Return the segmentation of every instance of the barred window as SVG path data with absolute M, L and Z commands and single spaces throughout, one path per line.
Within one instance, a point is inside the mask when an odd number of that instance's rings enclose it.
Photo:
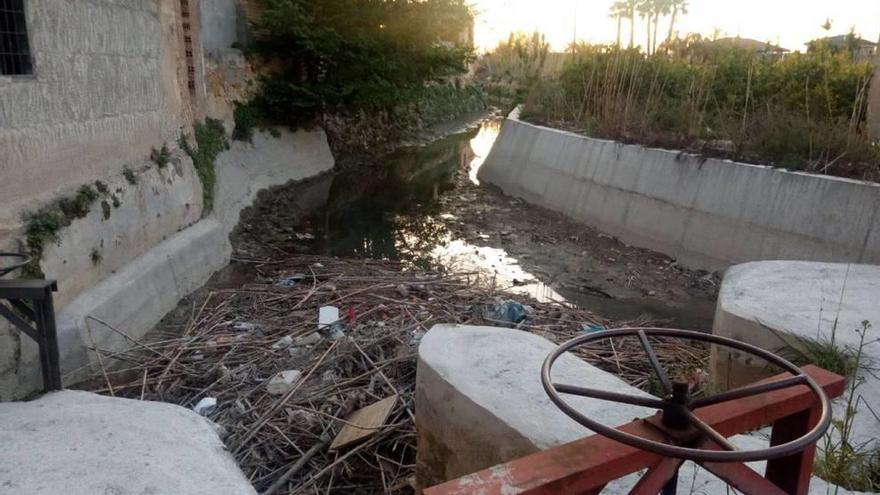
M 33 70 L 25 20 L 24 0 L 0 0 L 0 75 L 25 75 L 32 74 Z

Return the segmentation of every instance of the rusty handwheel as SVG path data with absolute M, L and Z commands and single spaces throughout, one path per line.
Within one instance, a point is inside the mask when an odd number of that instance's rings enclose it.
M 785 457 L 803 451 L 821 438 L 827 430 L 831 422 L 829 399 L 821 387 L 796 365 L 766 350 L 732 339 L 694 331 L 660 328 L 621 328 L 591 333 L 571 340 L 561 345 L 548 355 L 543 364 L 541 378 L 543 386 L 551 401 L 567 415 L 582 425 L 599 434 L 630 446 L 669 458 L 712 463 L 747 462 Z M 799 438 L 782 444 L 754 450 L 739 450 L 720 433 L 693 413 L 694 409 L 794 386 L 807 386 L 818 399 L 821 410 L 819 418 L 815 426 Z M 688 384 L 670 381 L 651 346 L 648 337 L 688 339 L 729 347 L 761 358 L 793 375 L 776 381 L 747 386 L 707 397 L 691 399 Z M 553 364 L 564 353 L 584 344 L 623 337 L 634 337 L 638 338 L 664 392 L 663 398 L 646 397 L 594 389 L 575 385 L 554 383 L 551 377 Z M 659 409 L 663 426 L 672 430 L 696 429 L 703 439 L 708 439 L 723 450 L 700 448 L 703 442 L 691 442 L 686 445 L 660 442 L 622 431 L 602 424 L 582 414 L 562 398 L 560 394 L 568 394 L 627 404 Z

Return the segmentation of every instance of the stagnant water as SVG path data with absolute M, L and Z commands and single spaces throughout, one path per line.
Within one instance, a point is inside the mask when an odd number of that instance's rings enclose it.
M 442 194 L 456 194 L 478 182 L 477 173 L 500 131 L 501 121 L 498 117 L 484 117 L 457 129 L 447 125 L 447 134 L 426 144 L 404 146 L 365 169 L 361 167 L 326 175 L 261 194 L 256 206 L 243 214 L 240 230 L 266 244 L 301 253 L 397 260 L 417 268 L 478 271 L 498 285 L 543 301 L 553 300 L 580 306 L 612 319 L 629 320 L 642 316 L 663 320 L 688 328 L 710 328 L 714 304 L 709 300 L 695 300 L 670 302 L 648 297 L 612 298 L 566 287 L 551 288 L 540 272 L 531 273 L 506 251 L 502 242 L 487 237 L 475 241 L 462 238 L 449 228 L 449 218 L 454 214 L 443 210 Z M 218 282 L 223 285 L 235 284 L 234 266 Z

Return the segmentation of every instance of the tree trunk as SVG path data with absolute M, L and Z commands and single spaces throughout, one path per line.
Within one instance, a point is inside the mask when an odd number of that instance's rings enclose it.
M 659 13 L 655 13 L 653 21 L 654 26 L 653 29 L 654 36 L 652 42 L 652 53 L 656 53 L 658 33 Z
M 674 7 L 671 16 L 669 28 L 667 38 L 666 40 L 667 44 L 671 41 L 673 36 L 674 30 L 674 25 L 676 20 L 678 9 L 677 7 Z
M 631 50 L 634 46 L 634 29 L 635 29 L 634 25 L 634 20 L 635 14 L 631 11 L 629 15 L 630 23 L 630 34 L 629 47 Z
M 647 33 L 646 48 L 645 50 L 647 55 L 651 55 L 651 17 L 650 15 L 646 17 L 646 31 Z
M 619 49 L 620 48 L 621 38 L 621 31 L 622 17 L 618 15 L 617 18 L 617 28 L 616 45 Z

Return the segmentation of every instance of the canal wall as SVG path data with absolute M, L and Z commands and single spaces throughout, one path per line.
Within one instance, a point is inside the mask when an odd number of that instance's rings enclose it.
M 203 212 L 202 189 L 190 160 L 183 160 L 162 170 L 152 167 L 138 173 L 136 182 L 121 190 L 124 178 L 107 178 L 108 186 L 119 195 L 121 205 L 105 216 L 101 208 L 96 208 L 83 218 L 75 220 L 60 232 L 58 241 L 44 252 L 41 266 L 47 277 L 59 280 L 56 320 L 64 383 L 68 385 L 87 379 L 100 365 L 91 347 L 111 352 L 140 346 L 137 342 L 186 296 L 205 284 L 214 273 L 228 264 L 232 251 L 229 235 L 238 223 L 240 212 L 252 204 L 260 190 L 317 175 L 332 169 L 335 163 L 324 132 L 319 129 L 312 131 L 281 131 L 277 138 L 264 131 L 256 133 L 251 143 L 236 141 L 215 160 L 216 180 L 213 209 L 207 213 Z M 41 388 L 38 346 L 34 342 L 8 327 L 0 326 L 0 401 L 21 398 Z M 88 251 L 100 245 L 101 261 L 88 261 Z
M 780 259 L 872 263 L 880 263 L 880 184 L 792 171 L 598 139 L 523 122 L 510 115 L 479 173 L 480 179 L 500 187 L 505 193 L 560 213 L 614 235 L 628 243 L 670 255 L 689 267 L 714 270 L 745 261 Z

